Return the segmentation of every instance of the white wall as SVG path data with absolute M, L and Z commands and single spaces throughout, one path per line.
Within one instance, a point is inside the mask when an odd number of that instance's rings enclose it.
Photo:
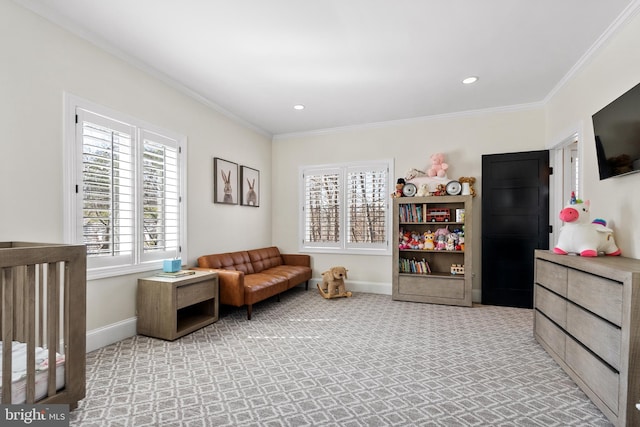
M 299 165 L 395 158 L 395 176 L 403 176 L 408 168 L 426 169 L 430 153 L 444 151 L 451 166 L 449 177 L 477 176 L 474 223 L 475 301 L 480 289 L 480 256 L 481 154 L 537 150 L 552 146 L 579 129 L 584 137 L 584 195 L 592 200 L 595 215 L 609 219 L 624 255 L 640 259 L 640 225 L 633 220 L 638 216 L 640 174 L 600 182 L 597 177 L 590 115 L 638 82 L 640 74 L 640 18 L 636 18 L 609 41 L 587 65 L 552 97 L 545 108 L 407 121 L 321 133 L 275 138 L 272 147 L 268 139 L 187 96 L 146 73 L 105 52 L 7 0 L 0 0 L 0 51 L 3 55 L 0 70 L 0 197 L 0 240 L 62 242 L 62 181 L 63 95 L 65 91 L 188 136 L 188 208 L 189 264 L 193 264 L 197 255 L 275 244 L 285 252 L 298 252 L 298 171 Z M 88 330 L 94 330 L 135 317 L 135 276 L 126 276 L 88 283 Z M 260 209 L 213 204 L 212 159 L 215 155 L 261 171 L 261 205 Z M 333 264 L 345 264 L 350 270 L 350 279 L 390 294 L 391 257 L 337 256 L 313 254 L 314 277 Z
M 3 55 L 0 70 L 0 127 L 2 134 L 0 145 L 0 241 L 20 241 L 63 242 L 63 187 L 63 93 L 67 92 L 170 130 L 188 135 L 188 263 L 193 266 L 196 257 L 203 254 L 271 244 L 271 143 L 269 138 L 244 126 L 91 44 L 7 0 L 0 0 L 0 51 Z M 92 330 L 133 318 L 135 313 L 136 276 L 123 276 L 88 283 L 87 328 Z M 213 156 L 219 157 L 261 170 L 261 208 L 213 204 Z
M 640 13 L 606 42 L 582 69 L 559 90 L 554 95 L 547 104 L 547 145 L 551 147 L 577 130 L 583 134 L 583 190 L 582 197 L 591 200 L 591 208 L 592 218 L 599 217 L 606 219 L 614 230 L 616 242 L 622 251 L 622 255 L 633 258 L 640 258 L 640 196 L 640 173 L 599 181 L 594 138 L 591 115 L 640 82 Z
M 298 191 L 298 166 L 306 165 L 391 158 L 395 159 L 395 177 L 404 177 L 407 170 L 414 168 L 424 170 L 430 165 L 429 156 L 433 153 L 441 151 L 446 154 L 446 160 L 450 165 L 448 178 L 455 179 L 461 176 L 475 176 L 478 180 L 475 187 L 478 195 L 474 200 L 474 229 L 475 241 L 473 245 L 475 270 L 474 287 L 474 299 L 478 302 L 480 295 L 481 260 L 480 256 L 481 210 L 481 155 L 486 154 L 539 150 L 544 149 L 545 138 L 544 111 L 539 107 L 523 110 L 518 110 L 426 119 L 407 120 L 391 123 L 301 135 L 275 137 L 273 144 L 273 205 L 278 209 L 273 218 L 273 243 L 284 251 L 294 252 L 299 250 L 298 219 L 300 202 Z M 350 283 L 381 293 L 391 293 L 392 256 L 371 256 L 322 254 L 313 253 L 314 277 L 318 278 L 322 272 L 333 265 L 345 265 L 349 270 Z

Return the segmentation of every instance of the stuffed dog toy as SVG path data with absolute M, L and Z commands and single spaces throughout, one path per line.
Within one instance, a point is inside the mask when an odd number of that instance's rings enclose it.
M 344 281 L 347 277 L 347 268 L 340 266 L 330 267 L 331 269 L 322 273 L 322 284 L 318 283 L 318 290 L 323 297 L 327 299 L 341 297 L 351 297 L 353 292 L 346 291 Z

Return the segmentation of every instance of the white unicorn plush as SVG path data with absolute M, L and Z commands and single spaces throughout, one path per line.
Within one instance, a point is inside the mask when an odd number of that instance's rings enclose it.
M 616 245 L 613 236 L 613 230 L 606 227 L 606 222 L 601 219 L 596 219 L 592 222 L 589 221 L 589 215 L 590 201 L 586 201 L 576 200 L 573 194 L 571 202 L 561 210 L 559 218 L 566 224 L 561 228 L 557 244 L 553 250 L 554 253 L 564 255 L 571 253 L 576 253 L 584 257 L 595 257 L 602 252 L 606 255 L 615 256 L 620 255 L 621 251 Z

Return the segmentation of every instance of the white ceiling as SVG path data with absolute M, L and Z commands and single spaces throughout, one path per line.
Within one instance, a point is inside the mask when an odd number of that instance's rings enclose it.
M 511 106 L 542 103 L 611 31 L 639 8 L 639 0 L 229 0 L 19 0 L 15 1 L 109 50 L 270 135 L 283 134 Z M 481 78 L 475 85 L 461 85 L 461 80 L 471 74 Z M 307 106 L 302 112 L 293 109 L 294 103 Z

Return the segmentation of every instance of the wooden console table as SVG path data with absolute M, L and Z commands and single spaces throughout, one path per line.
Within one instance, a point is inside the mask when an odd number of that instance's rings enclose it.
M 176 339 L 217 321 L 219 314 L 219 294 L 217 273 L 198 271 L 194 274 L 177 278 L 171 278 L 156 276 L 138 280 L 137 297 L 137 333 L 143 335 L 170 340 Z

